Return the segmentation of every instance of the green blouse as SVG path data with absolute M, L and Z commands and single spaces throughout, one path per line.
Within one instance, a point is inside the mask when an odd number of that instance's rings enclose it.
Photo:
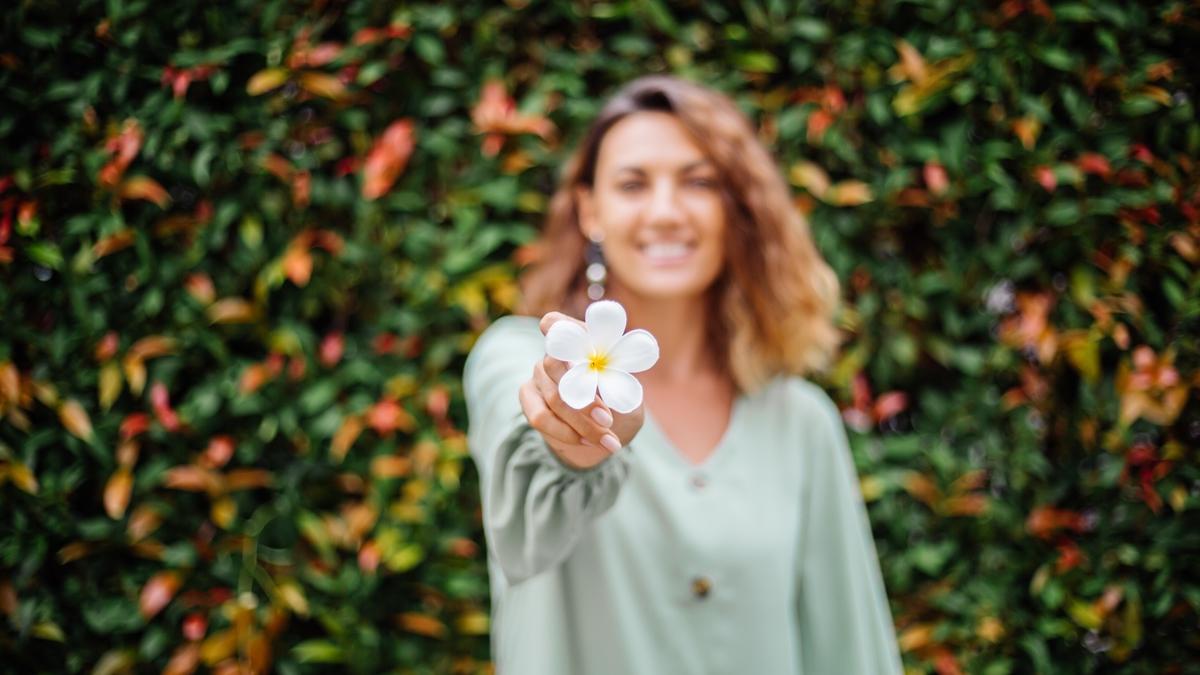
M 537 318 L 504 317 L 485 330 L 466 361 L 464 384 L 469 416 L 469 446 L 480 475 L 491 584 L 493 658 L 501 675 L 700 674 L 791 674 L 882 675 L 902 672 L 897 643 L 867 516 L 837 408 L 820 388 L 799 377 L 779 377 L 757 393 L 737 397 L 726 433 L 707 460 L 695 466 L 674 448 L 647 409 L 645 426 L 628 446 L 592 469 L 575 470 L 562 463 L 523 418 L 517 391 L 545 350 Z

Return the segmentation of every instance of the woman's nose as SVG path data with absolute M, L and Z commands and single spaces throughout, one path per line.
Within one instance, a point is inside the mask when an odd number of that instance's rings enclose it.
M 648 224 L 652 225 L 661 224 L 676 224 L 681 220 L 682 210 L 679 200 L 680 195 L 677 186 L 668 181 L 661 181 L 655 186 L 652 196 L 647 217 Z

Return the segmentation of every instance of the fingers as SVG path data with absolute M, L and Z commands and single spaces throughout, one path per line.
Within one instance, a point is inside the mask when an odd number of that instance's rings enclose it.
M 563 320 L 571 321 L 584 326 L 584 323 L 567 315 L 559 312 L 549 312 L 542 317 L 539 324 L 540 329 L 543 334 L 547 333 L 552 325 L 558 321 Z
M 605 403 L 598 401 L 581 410 L 570 407 L 560 397 L 557 384 L 547 373 L 543 361 L 535 365 L 533 377 L 531 381 L 545 405 L 560 421 L 564 422 L 581 438 L 606 448 L 611 452 L 617 451 L 621 446 L 619 439 L 609 430 L 614 420 Z M 553 359 L 547 360 L 562 363 Z
M 523 411 L 531 426 L 546 437 L 568 445 L 580 444 L 581 437 L 566 423 L 561 420 L 549 409 L 540 393 L 530 380 L 519 388 L 519 396 Z

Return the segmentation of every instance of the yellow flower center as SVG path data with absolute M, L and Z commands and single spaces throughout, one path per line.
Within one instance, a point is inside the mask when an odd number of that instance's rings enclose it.
M 599 353 L 594 353 L 590 355 L 588 360 L 590 369 L 599 372 L 604 370 L 607 366 L 609 360 L 607 354 Z

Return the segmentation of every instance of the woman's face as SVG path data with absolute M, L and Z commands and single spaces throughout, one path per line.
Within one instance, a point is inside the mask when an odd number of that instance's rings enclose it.
M 592 190 L 579 190 L 580 218 L 585 237 L 600 234 L 610 284 L 615 282 L 623 290 L 648 299 L 679 299 L 699 296 L 716 280 L 724 264 L 726 223 L 716 167 L 705 156 L 676 117 L 666 112 L 646 111 L 629 114 L 612 126 L 601 140 Z

